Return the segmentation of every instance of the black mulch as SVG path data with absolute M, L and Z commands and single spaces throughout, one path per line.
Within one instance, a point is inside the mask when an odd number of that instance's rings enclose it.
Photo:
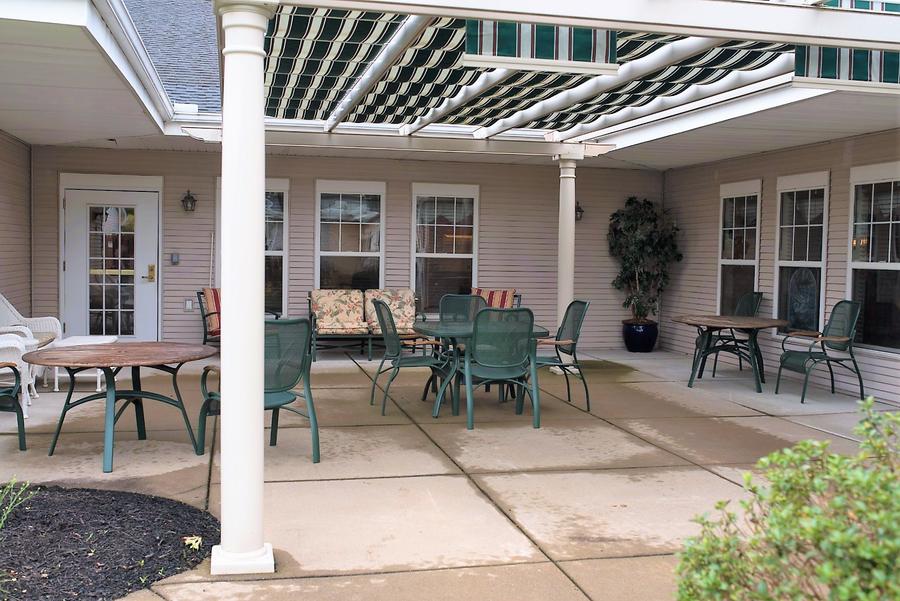
M 0 599 L 94 599 L 113 600 L 195 566 L 210 554 L 212 546 L 220 541 L 219 521 L 207 512 L 170 499 L 125 492 L 90 489 L 70 489 L 51 486 L 33 487 L 35 495 L 13 513 L 0 533 Z M 201 548 L 195 552 L 186 545 L 183 537 L 202 536 Z

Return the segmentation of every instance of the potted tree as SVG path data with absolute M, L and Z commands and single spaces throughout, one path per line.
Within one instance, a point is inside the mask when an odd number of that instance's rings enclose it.
M 620 262 L 620 271 L 612 282 L 614 287 L 627 293 L 622 307 L 631 308 L 632 318 L 623 321 L 623 336 L 626 347 L 630 352 L 651 352 L 658 336 L 658 324 L 648 316 L 657 314 L 660 295 L 668 284 L 670 263 L 682 260 L 682 256 L 677 247 L 676 237 L 678 229 L 669 217 L 668 212 L 648 200 L 629 197 L 623 207 L 610 216 L 608 239 L 610 254 Z

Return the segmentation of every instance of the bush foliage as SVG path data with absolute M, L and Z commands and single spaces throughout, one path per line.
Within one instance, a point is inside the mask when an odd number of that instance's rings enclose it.
M 725 502 L 717 504 L 717 518 L 700 517 L 701 535 L 688 540 L 680 558 L 678 601 L 726 600 L 730 601 L 899 600 L 900 592 L 900 413 L 875 412 L 872 398 L 862 403 L 863 418 L 855 430 L 862 440 L 857 456 L 844 456 L 829 451 L 827 442 L 804 441 L 762 459 L 758 465 L 767 481 L 766 487 L 755 484 L 748 473 L 744 478 L 751 498 L 741 502 L 741 511 L 731 511 Z

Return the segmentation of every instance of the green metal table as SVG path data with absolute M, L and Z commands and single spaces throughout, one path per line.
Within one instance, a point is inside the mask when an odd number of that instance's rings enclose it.
M 692 371 L 688 386 L 692 388 L 696 377 L 702 377 L 703 371 L 707 357 L 719 351 L 714 344 L 714 340 L 716 332 L 727 329 L 738 330 L 748 335 L 748 359 L 751 365 L 755 387 L 758 393 L 762 393 L 762 373 L 764 368 L 762 364 L 762 356 L 758 346 L 757 338 L 760 330 L 787 326 L 788 322 L 784 320 L 751 316 L 701 315 L 686 315 L 675 317 L 674 321 L 696 327 L 699 335 L 692 365 Z
M 146 440 L 146 431 L 143 407 L 143 399 L 160 402 L 178 408 L 181 413 L 192 444 L 196 448 L 195 436 L 183 403 L 177 381 L 178 372 L 184 364 L 212 356 L 219 352 L 215 348 L 203 345 L 163 342 L 116 342 L 114 343 L 39 350 L 26 354 L 23 358 L 27 363 L 52 367 L 61 367 L 67 370 L 69 377 L 68 393 L 49 450 L 49 456 L 53 455 L 67 412 L 76 407 L 88 402 L 105 399 L 103 472 L 112 472 L 113 462 L 114 430 L 115 424 L 129 405 L 134 405 L 138 439 Z M 99 369 L 105 375 L 106 391 L 89 395 L 73 401 L 76 374 L 87 369 Z M 175 398 L 142 389 L 140 371 L 142 366 L 171 374 Z M 132 374 L 132 390 L 117 390 L 115 377 L 124 367 L 130 367 Z M 117 401 L 124 401 L 123 405 L 116 411 Z

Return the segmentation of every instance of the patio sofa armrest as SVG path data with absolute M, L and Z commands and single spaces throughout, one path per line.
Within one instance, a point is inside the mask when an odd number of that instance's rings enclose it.
M 25 318 L 23 324 L 27 327 L 34 333 L 38 332 L 45 333 L 52 333 L 56 339 L 60 339 L 62 336 L 62 329 L 61 322 L 56 317 L 50 316 L 44 316 L 46 317 Z

